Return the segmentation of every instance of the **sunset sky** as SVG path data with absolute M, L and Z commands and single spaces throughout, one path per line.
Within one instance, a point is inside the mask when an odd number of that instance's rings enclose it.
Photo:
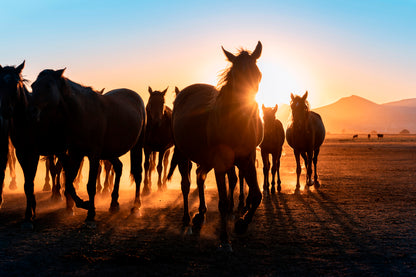
M 290 102 L 290 93 L 302 94 L 308 89 L 312 108 L 329 104 L 343 97 L 355 94 L 378 103 L 416 97 L 416 0 L 374 1 L 215 1 L 82 1 L 31 1 L 2 1 L 0 12 L 0 65 L 16 65 L 26 60 L 24 77 L 33 82 L 40 70 L 67 68 L 65 75 L 72 80 L 93 87 L 98 90 L 125 87 L 135 90 L 147 101 L 147 85 L 156 90 L 162 90 L 169 86 L 169 104 L 173 98 L 175 86 L 182 88 L 194 83 L 217 84 L 219 73 L 228 66 L 220 46 L 234 53 L 242 47 L 251 51 L 260 39 L 263 45 L 263 53 L 257 64 L 263 74 L 258 100 L 270 106 Z

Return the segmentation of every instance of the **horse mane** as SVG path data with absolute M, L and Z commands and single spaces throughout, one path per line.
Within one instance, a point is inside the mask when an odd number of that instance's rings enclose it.
M 64 89 L 68 90 L 69 88 L 72 90 L 74 90 L 83 94 L 88 94 L 92 93 L 97 94 L 101 94 L 101 92 L 93 89 L 91 86 L 85 86 L 81 84 L 75 82 L 65 77 L 62 77 L 67 85 L 68 86 Z
M 220 91 L 232 80 L 234 65 L 231 63 L 228 67 L 221 71 L 218 77 L 219 77 L 219 81 L 217 85 L 217 89 Z M 238 56 L 237 54 L 236 58 L 241 57 L 245 57 L 243 56 L 249 57 L 250 55 L 251 54 L 247 51 L 243 49 L 239 49 Z

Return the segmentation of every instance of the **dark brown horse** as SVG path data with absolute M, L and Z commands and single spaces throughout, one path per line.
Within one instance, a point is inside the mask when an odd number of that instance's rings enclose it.
M 221 216 L 221 231 L 220 238 L 222 247 L 227 250 L 231 250 L 227 228 L 227 215 L 229 211 L 229 207 L 225 177 L 226 172 L 236 165 L 242 170 L 249 187 L 249 193 L 247 200 L 248 212 L 235 223 L 235 232 L 245 232 L 255 212 L 261 201 L 262 196 L 258 185 L 255 164 L 256 147 L 262 139 L 263 131 L 259 119 L 258 107 L 255 98 L 261 78 L 261 74 L 256 64 L 256 60 L 260 57 L 262 49 L 260 41 L 252 54 L 246 51 L 242 51 L 236 56 L 223 49 L 228 60 L 233 64 L 224 74 L 220 91 L 211 85 L 203 84 L 195 84 L 187 87 L 180 92 L 175 99 L 173 111 L 172 124 L 175 145 L 185 157 L 200 165 L 197 172 L 197 184 L 204 183 L 207 173 L 214 168 L 219 195 L 219 208 Z
M 67 196 L 67 208 L 72 209 L 73 203 L 69 201 L 68 194 L 75 202 L 76 206 L 88 210 L 87 221 L 93 221 L 95 217 L 95 208 L 96 180 L 100 160 L 109 160 L 113 165 L 116 177 L 112 194 L 111 211 L 119 210 L 118 196 L 119 186 L 122 169 L 122 164 L 119 157 L 129 151 L 131 158 L 131 173 L 136 183 L 136 196 L 133 211 L 141 207 L 140 196 L 140 187 L 142 168 L 142 153 L 146 116 L 143 100 L 136 92 L 126 89 L 116 89 L 101 95 L 89 87 L 83 86 L 63 77 L 64 70 L 45 70 L 40 73 L 36 81 L 32 84 L 34 103 L 41 112 L 48 109 L 57 109 L 60 105 L 59 116 L 64 119 L 67 132 L 65 139 L 68 143 L 68 155 L 62 160 L 66 176 L 65 189 Z M 78 172 L 80 164 L 84 156 L 88 157 L 90 164 L 89 177 L 87 187 L 89 201 L 84 201 L 78 197 L 74 188 L 73 182 Z
M 269 108 L 262 105 L 263 116 L 264 126 L 264 137 L 262 143 L 260 144 L 262 160 L 263 160 L 263 173 L 264 177 L 263 192 L 269 193 L 269 174 L 270 166 L 269 155 L 272 154 L 272 165 L 271 172 L 272 176 L 271 189 L 271 193 L 275 193 L 275 177 L 277 173 L 277 191 L 280 192 L 281 190 L 280 167 L 280 160 L 282 151 L 282 147 L 285 140 L 285 135 L 283 125 L 275 116 L 278 108 L 277 104 L 274 108 Z
M 151 191 L 151 179 L 152 167 L 150 167 L 150 159 L 151 153 L 158 152 L 158 162 L 157 166 L 158 178 L 158 191 L 166 190 L 166 186 L 168 158 L 170 153 L 170 149 L 173 145 L 172 128 L 172 110 L 165 105 L 165 95 L 167 91 L 167 87 L 164 91 L 153 91 L 149 86 L 148 91 L 150 95 L 146 106 L 147 122 L 145 136 L 145 142 L 144 146 L 145 160 L 144 165 L 145 173 L 144 180 L 143 195 L 148 195 Z M 154 164 L 154 159 L 155 155 L 152 158 Z M 163 178 L 162 175 L 162 169 L 163 171 Z
M 299 178 L 301 173 L 300 154 L 304 160 L 307 172 L 306 177 L 306 184 L 309 186 L 315 185 L 316 189 L 320 186 L 318 179 L 316 168 L 318 155 L 322 144 L 325 138 L 325 128 L 322 120 L 319 114 L 316 113 L 309 110 L 309 105 L 306 99 L 308 95 L 307 91 L 302 97 L 291 94 L 292 123 L 287 127 L 286 138 L 289 145 L 294 149 L 294 153 L 297 165 L 296 174 L 297 172 L 297 182 L 296 189 L 298 192 L 300 187 Z M 311 178 L 312 173 L 312 160 L 314 165 L 314 183 Z
M 10 66 L 4 67 L 0 67 L 0 114 L 2 119 L 10 121 L 10 136 L 16 151 L 16 155 L 24 174 L 24 189 L 27 201 L 27 205 L 25 215 L 25 221 L 22 227 L 33 228 L 32 220 L 35 216 L 36 203 L 34 193 L 34 185 L 33 181 L 35 176 L 40 155 L 46 156 L 56 154 L 64 155 L 67 148 L 67 137 L 65 121 L 58 112 L 62 107 L 56 107 L 52 109 L 45 109 L 39 113 L 36 120 L 33 119 L 34 109 L 32 101 L 32 96 L 25 87 L 21 73 L 24 67 L 24 62 L 17 67 Z M 8 142 L 1 137 L 0 150 L 8 149 Z M 0 166 L 7 155 L 7 151 L 0 151 Z

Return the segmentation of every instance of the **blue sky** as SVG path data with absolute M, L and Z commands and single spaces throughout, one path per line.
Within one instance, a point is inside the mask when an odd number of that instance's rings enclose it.
M 147 86 L 161 90 L 169 86 L 172 98 L 174 86 L 184 87 L 193 83 L 204 82 L 216 85 L 218 73 L 227 66 L 221 46 L 232 52 L 242 47 L 252 50 L 259 39 L 263 44 L 263 54 L 258 63 L 263 76 L 258 98 L 269 105 L 289 102 L 291 92 L 300 94 L 309 89 L 311 107 L 326 105 L 352 93 L 379 103 L 415 97 L 416 83 L 416 0 L 384 1 L 336 1 L 9 1 L 1 3 L 0 18 L 0 32 L 2 39 L 0 46 L 0 65 L 15 65 L 26 59 L 25 77 L 33 82 L 40 70 L 47 68 L 56 69 L 66 67 L 66 76 L 74 81 L 100 89 L 104 87 L 108 90 L 128 86 L 147 98 Z

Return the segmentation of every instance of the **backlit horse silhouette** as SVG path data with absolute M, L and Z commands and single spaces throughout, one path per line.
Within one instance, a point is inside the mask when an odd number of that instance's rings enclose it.
M 269 155 L 272 154 L 272 167 L 271 171 L 272 177 L 271 188 L 271 192 L 275 194 L 275 177 L 277 172 L 277 191 L 280 192 L 281 190 L 280 167 L 280 160 L 282 151 L 282 147 L 285 140 L 285 135 L 282 123 L 278 119 L 274 118 L 278 108 L 277 104 L 274 108 L 268 108 L 262 105 L 263 116 L 264 122 L 264 136 L 263 140 L 260 145 L 261 150 L 261 154 L 263 162 L 263 172 L 264 178 L 263 191 L 267 193 L 269 192 L 269 174 L 270 166 Z
M 17 67 L 10 66 L 0 67 L 0 115 L 3 121 L 10 121 L 10 136 L 13 144 L 16 150 L 16 155 L 24 174 L 24 189 L 27 201 L 24 224 L 21 227 L 33 228 L 32 220 L 35 218 L 36 203 L 34 192 L 34 179 L 40 155 L 65 154 L 67 147 L 66 139 L 67 135 L 66 131 L 67 129 L 65 124 L 63 124 L 63 119 L 58 112 L 59 109 L 45 109 L 39 113 L 36 121 L 32 115 L 34 107 L 32 103 L 32 96 L 25 87 L 21 73 L 24 67 L 24 62 Z M 2 149 L 8 149 L 8 140 L 0 136 L 0 164 L 2 167 L 4 159 L 7 160 L 7 152 Z
M 150 165 L 150 158 L 154 164 L 155 153 L 151 158 L 151 153 L 158 152 L 158 162 L 157 166 L 158 178 L 158 191 L 166 190 L 166 186 L 168 159 L 170 153 L 170 149 L 173 145 L 172 128 L 172 110 L 165 105 L 165 95 L 167 91 L 167 87 L 164 91 L 153 91 L 149 86 L 148 91 L 150 95 L 146 106 L 147 122 L 145 134 L 145 141 L 144 148 L 145 158 L 144 167 L 145 171 L 143 191 L 143 195 L 148 195 L 151 191 L 151 178 L 152 168 Z M 162 175 L 162 168 L 163 170 L 163 178 Z
M 263 130 L 259 120 L 258 106 L 255 100 L 261 78 L 261 74 L 255 62 L 261 56 L 262 46 L 260 41 L 252 54 L 243 50 L 236 56 L 223 49 L 225 55 L 232 65 L 229 69 L 224 72 L 220 90 L 210 85 L 204 84 L 195 84 L 187 87 L 180 92 L 175 99 L 172 118 L 172 126 L 175 145 L 185 157 L 193 161 L 199 165 L 197 173 L 197 182 L 198 186 L 206 180 L 206 174 L 214 168 L 219 195 L 219 208 L 221 216 L 220 238 L 223 249 L 231 250 L 227 228 L 227 215 L 229 211 L 229 207 L 225 177 L 226 172 L 236 165 L 242 170 L 249 187 L 249 192 L 246 204 L 249 210 L 235 223 L 235 231 L 240 233 L 245 231 L 252 220 L 254 214 L 261 201 L 262 195 L 258 185 L 255 164 L 256 147 L 261 141 L 263 134 Z
M 110 210 L 115 211 L 119 210 L 118 196 L 119 186 L 122 169 L 122 164 L 119 157 L 129 151 L 131 158 L 131 173 L 136 183 L 136 197 L 132 211 L 136 211 L 141 206 L 140 195 L 140 187 L 142 168 L 142 153 L 146 116 L 143 100 L 138 94 L 131 90 L 125 89 L 116 89 L 101 95 L 89 87 L 83 86 L 63 77 L 63 70 L 44 70 L 38 75 L 37 79 L 32 85 L 34 102 L 41 112 L 48 109 L 57 109 L 59 115 L 64 121 L 67 132 L 65 137 L 68 143 L 68 155 L 62 160 L 66 176 L 65 187 L 65 192 L 67 196 L 67 208 L 72 209 L 73 204 L 68 196 L 72 198 L 77 206 L 88 210 L 87 221 L 93 221 L 95 217 L 95 208 L 96 180 L 100 160 L 108 160 L 112 163 L 115 173 L 115 179 Z M 90 164 L 89 177 L 87 185 L 89 200 L 85 201 L 78 197 L 74 188 L 73 182 L 77 174 L 84 155 L 88 157 Z
M 309 186 L 315 185 L 317 189 L 320 185 L 317 173 L 317 161 L 320 148 L 325 138 L 325 128 L 322 120 L 319 114 L 316 113 L 309 110 L 309 105 L 306 99 L 308 95 L 307 91 L 302 97 L 291 94 L 291 100 L 292 120 L 291 124 L 287 127 L 286 138 L 289 145 L 293 148 L 297 166 L 296 170 L 297 176 L 297 181 L 296 190 L 298 191 L 300 187 L 299 178 L 301 173 L 300 156 L 304 159 L 305 165 L 307 171 L 306 178 L 306 184 Z M 312 173 L 312 160 L 314 165 L 314 183 L 311 178 Z

